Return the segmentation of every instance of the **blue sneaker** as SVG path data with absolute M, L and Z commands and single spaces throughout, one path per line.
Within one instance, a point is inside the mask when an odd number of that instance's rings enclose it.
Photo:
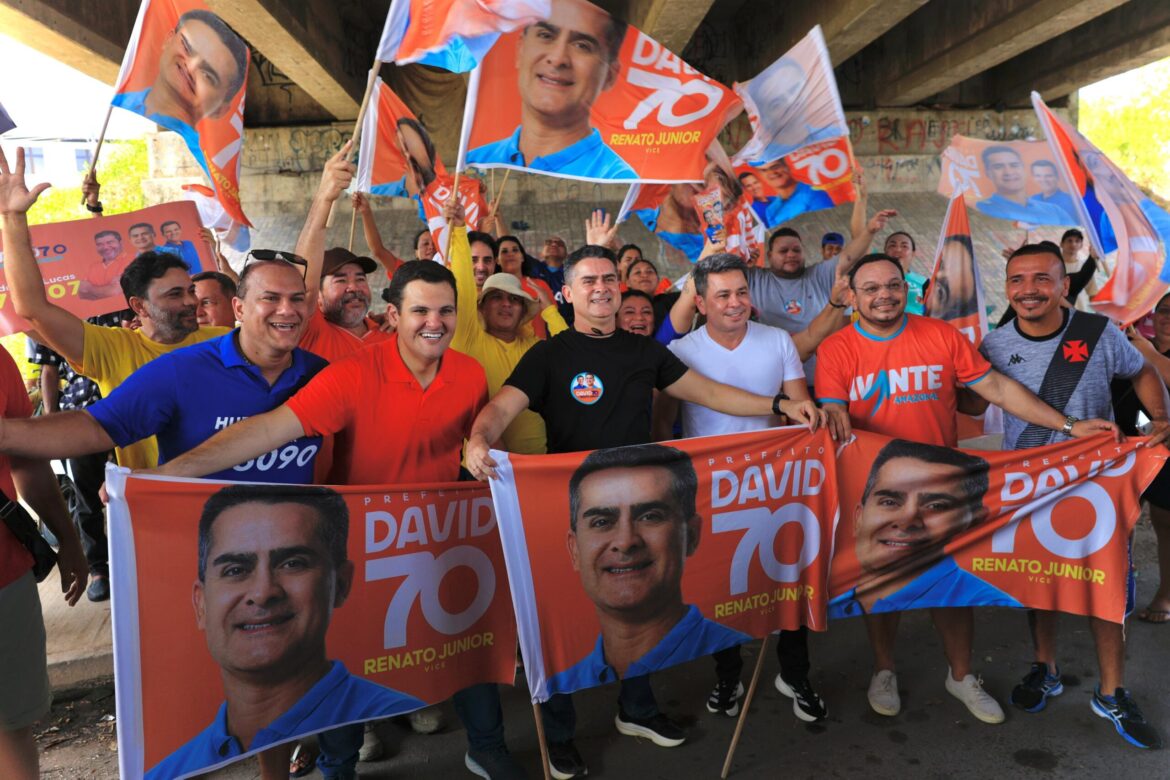
M 1140 748 L 1157 749 L 1162 747 L 1162 740 L 1159 734 L 1145 719 L 1142 713 L 1125 688 L 1117 688 L 1112 696 L 1103 695 L 1098 687 L 1091 702 L 1091 708 L 1098 716 L 1112 721 L 1117 732 L 1129 743 Z
M 1049 675 L 1047 664 L 1040 662 L 1033 662 L 1031 670 L 1024 678 L 1012 691 L 1010 700 L 1013 705 L 1027 712 L 1035 713 L 1045 709 L 1047 698 L 1060 695 L 1064 690 L 1058 667 Z

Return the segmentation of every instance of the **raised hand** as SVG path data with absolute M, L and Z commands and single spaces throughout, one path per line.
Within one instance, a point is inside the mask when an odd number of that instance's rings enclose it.
M 871 235 L 875 235 L 884 229 L 890 219 L 897 216 L 898 212 L 893 209 L 885 209 L 877 212 L 867 225 L 867 230 Z
M 0 215 L 27 213 L 42 192 L 50 187 L 49 183 L 40 183 L 29 190 L 25 182 L 25 157 L 23 148 L 17 148 L 14 167 L 10 168 L 2 149 L 0 149 Z
M 601 209 L 596 209 L 585 222 L 586 238 L 586 243 L 590 245 L 597 245 L 615 249 L 615 243 L 617 227 L 613 222 L 612 216 Z
M 364 215 L 372 213 L 372 209 L 368 199 L 363 193 L 358 192 L 354 192 L 351 197 L 351 202 L 354 209 Z
M 319 197 L 329 201 L 335 201 L 350 185 L 357 170 L 357 165 L 348 160 L 347 156 L 353 145 L 352 137 L 327 161 L 324 167 L 320 184 L 317 193 Z
M 448 201 L 444 204 L 443 215 L 449 225 L 455 227 L 462 227 L 466 225 L 465 218 L 465 210 L 456 193 L 453 192 Z

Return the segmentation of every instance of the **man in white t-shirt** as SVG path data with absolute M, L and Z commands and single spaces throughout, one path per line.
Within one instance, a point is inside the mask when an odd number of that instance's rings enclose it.
M 707 376 L 717 376 L 726 384 L 764 395 L 779 392 L 794 400 L 808 400 L 809 395 L 802 363 L 806 357 L 785 330 L 750 321 L 752 305 L 748 282 L 748 268 L 739 256 L 720 252 L 698 261 L 692 272 L 698 310 L 708 318 L 705 325 L 667 347 L 689 367 Z M 774 682 L 779 692 L 793 699 L 793 710 L 798 718 L 811 722 L 826 717 L 825 705 L 808 682 L 809 663 L 806 628 L 780 632 L 777 648 L 781 670 Z M 733 417 L 692 402 L 682 402 L 683 436 L 690 437 L 753 431 L 784 424 L 779 416 Z M 744 691 L 740 678 L 743 662 L 738 645 L 714 654 L 718 681 L 707 702 L 709 712 L 737 716 Z M 655 404 L 655 437 L 670 438 L 669 430 L 679 412 L 679 402 L 660 393 Z M 830 307 L 844 309 L 844 303 L 828 299 Z M 841 442 L 847 439 L 850 431 L 837 431 Z M 812 353 L 815 342 L 802 348 Z M 832 292 L 839 297 L 844 293 L 837 287 Z

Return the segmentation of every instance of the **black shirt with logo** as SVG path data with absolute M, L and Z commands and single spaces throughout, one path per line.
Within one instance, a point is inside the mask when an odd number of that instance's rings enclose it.
M 663 389 L 673 384 L 688 371 L 688 367 L 655 339 L 620 331 L 605 337 L 592 337 L 569 329 L 531 348 L 522 358 L 506 382 L 528 395 L 530 409 L 541 415 L 546 423 L 549 453 L 571 452 L 645 443 L 651 438 L 651 407 L 654 389 Z

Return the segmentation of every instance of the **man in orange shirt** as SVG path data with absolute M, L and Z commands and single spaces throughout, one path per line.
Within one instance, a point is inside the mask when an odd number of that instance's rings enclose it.
M 83 299 L 94 300 L 120 295 L 122 291 L 119 282 L 122 273 L 132 259 L 124 250 L 121 234 L 113 230 L 104 230 L 94 235 L 95 245 L 101 259 L 87 266 L 85 278 L 80 281 L 78 296 Z
M 324 251 L 321 275 L 316 296 L 310 291 L 309 298 L 316 298 L 317 306 L 307 325 L 300 342 L 300 347 L 333 362 L 366 345 L 387 340 L 391 335 L 380 329 L 380 324 L 368 316 L 372 294 L 366 277 L 377 269 L 377 263 L 369 257 L 358 256 L 340 246 Z

